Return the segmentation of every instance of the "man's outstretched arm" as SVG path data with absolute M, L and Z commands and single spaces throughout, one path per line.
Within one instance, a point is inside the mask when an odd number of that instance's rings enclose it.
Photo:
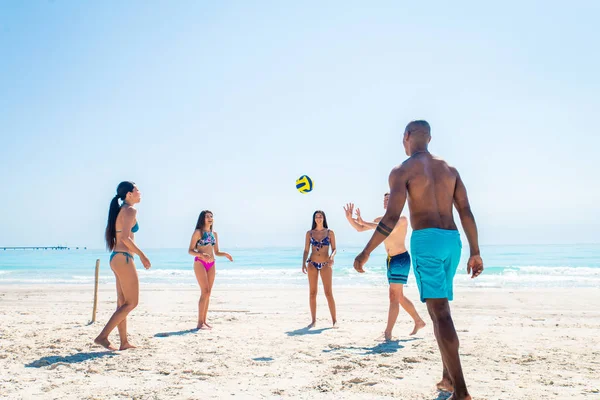
M 358 219 L 359 218 L 355 219 L 352 217 L 354 210 L 354 205 L 353 203 L 349 203 L 345 206 L 344 207 L 345 215 L 348 221 L 351 225 L 356 231 L 361 232 L 366 231 L 373 228 L 368 227 L 363 224 L 360 223 Z
M 356 219 L 357 223 L 363 227 L 363 230 L 377 229 L 378 223 L 381 219 L 383 217 L 379 217 L 373 222 L 368 222 L 362 219 L 362 216 L 359 208 L 357 208 L 356 213 L 357 217 Z

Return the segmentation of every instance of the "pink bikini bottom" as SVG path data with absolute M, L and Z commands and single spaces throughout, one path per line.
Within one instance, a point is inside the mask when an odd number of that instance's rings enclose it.
M 194 261 L 198 261 L 202 263 L 206 270 L 207 272 L 215 263 L 215 261 L 208 262 L 201 258 L 196 256 L 194 260 Z

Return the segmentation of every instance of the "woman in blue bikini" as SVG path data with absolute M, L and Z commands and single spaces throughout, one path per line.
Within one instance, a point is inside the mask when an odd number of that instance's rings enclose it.
M 197 329 L 213 329 L 206 321 L 211 292 L 215 278 L 215 256 L 223 256 L 233 262 L 232 256 L 227 253 L 219 251 L 219 242 L 217 232 L 213 232 L 213 216 L 212 212 L 208 210 L 204 210 L 200 214 L 189 246 L 188 253 L 194 257 L 194 271 L 199 285 L 201 289 L 201 295 L 198 306 L 198 320 Z
M 124 350 L 135 347 L 128 342 L 126 320 L 129 313 L 137 306 L 139 297 L 139 284 L 133 254 L 137 254 L 146 270 L 151 267 L 150 261 L 134 242 L 134 233 L 138 231 L 139 227 L 136 219 L 137 211 L 133 206 L 141 201 L 141 194 L 134 183 L 125 181 L 120 183 L 117 188 L 117 194 L 113 198 L 110 205 L 105 237 L 107 248 L 112 251 L 110 258 L 110 266 L 116 278 L 117 298 L 117 309 L 113 314 L 102 331 L 93 342 L 110 350 L 116 350 L 109 341 L 108 337 L 115 327 L 118 327 L 119 336 L 121 344 L 119 350 Z M 119 207 L 119 199 L 123 202 Z
M 309 286 L 309 301 L 312 321 L 308 328 L 316 327 L 316 309 L 317 303 L 316 299 L 318 290 L 318 277 L 320 273 L 334 328 L 337 325 L 335 302 L 332 291 L 332 268 L 334 264 L 334 258 L 336 254 L 336 245 L 334 232 L 328 228 L 326 217 L 324 211 L 318 210 L 313 213 L 312 229 L 306 233 L 302 265 L 302 272 L 308 274 Z M 309 258 L 308 255 L 311 248 L 313 248 Z M 331 254 L 328 253 L 331 248 Z

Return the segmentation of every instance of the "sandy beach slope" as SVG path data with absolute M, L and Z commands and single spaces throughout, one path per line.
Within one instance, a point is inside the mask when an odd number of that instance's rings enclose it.
M 396 340 L 386 344 L 377 340 L 383 332 L 387 315 L 387 293 L 385 288 L 334 288 L 340 329 L 330 329 L 329 315 L 321 286 L 318 301 L 318 327 L 311 330 L 302 329 L 309 323 L 307 288 L 289 287 L 220 287 L 217 278 L 209 313 L 213 331 L 194 332 L 199 291 L 195 286 L 142 286 L 140 304 L 129 318 L 130 339 L 140 348 L 121 352 L 107 352 L 91 343 L 115 308 L 115 292 L 112 285 L 100 286 L 97 323 L 88 326 L 92 311 L 93 287 L 84 285 L 58 286 L 0 285 L 0 397 L 14 399 L 215 399 L 219 398 L 378 399 L 392 398 L 433 400 L 447 398 L 434 388 L 441 375 L 440 357 L 425 306 L 419 302 L 415 287 L 407 288 L 407 293 L 429 324 L 415 337 L 407 336 L 412 327 L 408 317 L 402 310 L 394 332 Z M 461 356 L 468 385 L 474 399 L 600 399 L 600 292 L 596 289 L 540 289 L 518 290 L 457 288 L 452 310 L 461 343 Z M 116 329 L 110 340 L 119 343 Z

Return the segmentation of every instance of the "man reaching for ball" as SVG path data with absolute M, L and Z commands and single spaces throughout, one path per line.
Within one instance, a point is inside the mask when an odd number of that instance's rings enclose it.
M 384 333 L 384 337 L 386 341 L 392 340 L 392 331 L 398 317 L 400 305 L 411 316 L 414 322 L 414 327 L 410 335 L 416 334 L 425 324 L 412 303 L 403 293 L 403 285 L 406 284 L 410 269 L 410 256 L 405 246 L 405 239 L 407 231 L 408 222 L 406 217 L 402 216 L 399 219 L 390 235 L 386 238 L 384 242 L 387 254 L 387 276 L 389 284 L 389 301 L 390 301 L 387 326 Z M 349 203 L 344 208 L 346 216 L 349 222 L 356 230 L 360 232 L 372 229 L 376 229 L 381 217 L 376 218 L 373 222 L 367 222 L 363 220 L 360 213 L 360 209 L 357 208 L 356 213 L 357 218 L 353 219 L 353 214 L 354 204 Z M 389 193 L 385 193 L 383 207 L 387 209 L 389 198 Z

